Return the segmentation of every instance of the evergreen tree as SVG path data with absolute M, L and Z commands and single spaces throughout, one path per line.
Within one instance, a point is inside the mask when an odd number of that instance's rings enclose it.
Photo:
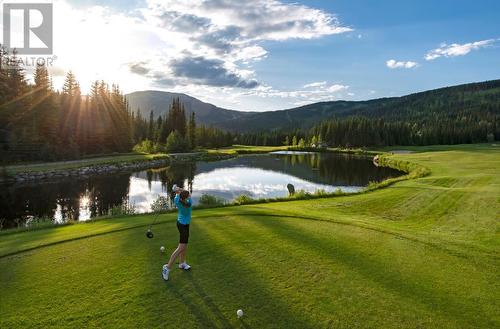
M 195 114 L 196 113 L 192 112 L 190 117 L 188 129 L 188 133 L 189 145 L 190 149 L 194 149 L 197 147 L 196 134 L 196 127 Z
M 153 109 L 152 111 L 151 109 L 149 118 L 148 133 L 148 137 L 146 137 L 150 140 L 153 140 L 155 135 L 154 130 L 154 118 Z

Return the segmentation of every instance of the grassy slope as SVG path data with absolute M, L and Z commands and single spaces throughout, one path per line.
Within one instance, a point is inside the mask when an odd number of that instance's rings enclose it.
M 55 170 L 64 170 L 96 165 L 112 164 L 150 160 L 166 157 L 168 155 L 163 153 L 155 154 L 126 153 L 107 156 L 93 157 L 77 160 L 39 163 L 31 163 L 19 165 L 12 165 L 4 167 L 7 173 L 12 175 L 21 172 L 39 172 Z M 207 154 L 222 154 L 255 153 L 264 153 L 273 151 L 286 149 L 286 147 L 262 146 L 248 146 L 236 145 L 231 147 L 216 149 L 211 149 L 207 150 Z
M 206 151 L 210 154 L 216 153 L 219 154 L 243 154 L 262 153 L 266 153 L 275 151 L 286 150 L 288 146 L 256 146 L 236 145 L 232 145 L 234 146 L 215 149 L 209 149 Z
M 432 175 L 415 180 L 400 182 L 387 188 L 366 194 L 316 200 L 287 202 L 195 211 L 188 260 L 195 266 L 190 273 L 173 272 L 171 282 L 161 281 L 160 270 L 166 256 L 159 253 L 160 244 L 173 249 L 177 239 L 174 214 L 163 215 L 152 240 L 145 239 L 145 227 L 152 219 L 148 216 L 116 219 L 30 232 L 0 235 L 0 273 L 0 327 L 168 327 L 305 328 L 329 327 L 342 328 L 365 327 L 404 328 L 494 328 L 500 326 L 499 246 L 500 182 L 500 147 L 478 145 L 430 148 L 426 152 L 394 155 L 393 157 L 423 164 L 432 170 Z M 235 310 L 242 307 L 247 314 L 242 322 L 236 319 Z
M 110 156 L 86 158 L 79 160 L 63 161 L 29 164 L 6 166 L 5 169 L 9 174 L 14 174 L 18 172 L 46 171 L 71 169 L 95 165 L 111 164 L 149 160 L 166 157 L 166 154 L 134 154 L 129 153 L 125 154 L 119 154 Z

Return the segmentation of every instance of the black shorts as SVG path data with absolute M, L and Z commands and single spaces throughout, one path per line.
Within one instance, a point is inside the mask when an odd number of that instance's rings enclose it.
M 189 224 L 186 225 L 181 223 L 177 221 L 177 226 L 180 236 L 179 243 L 187 244 L 188 243 L 189 235 Z

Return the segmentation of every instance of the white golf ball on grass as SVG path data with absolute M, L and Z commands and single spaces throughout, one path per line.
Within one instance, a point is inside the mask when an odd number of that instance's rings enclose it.
M 237 313 L 238 318 L 244 317 L 242 316 L 244 315 L 243 310 L 239 309 L 238 309 L 236 313 Z
M 164 253 L 165 252 L 165 248 L 166 247 L 162 246 L 160 248 L 161 253 Z

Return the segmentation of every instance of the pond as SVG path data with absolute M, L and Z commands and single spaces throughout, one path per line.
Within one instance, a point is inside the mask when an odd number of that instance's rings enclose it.
M 376 167 L 369 158 L 343 154 L 323 153 L 311 153 L 277 152 L 268 154 L 241 156 L 233 159 L 209 162 L 198 161 L 175 163 L 167 167 L 133 172 L 95 176 L 78 179 L 73 178 L 28 184 L 18 183 L 0 186 L 0 218 L 3 222 L 3 229 L 28 224 L 34 218 L 48 218 L 57 222 L 63 222 L 69 219 L 83 220 L 107 214 L 114 207 L 126 204 L 135 209 L 136 213 L 149 212 L 151 203 L 160 195 L 171 197 L 170 193 L 173 183 L 188 189 L 192 192 L 192 198 L 195 206 L 203 194 L 209 194 L 223 199 L 229 202 L 243 193 L 253 198 L 264 198 L 283 197 L 288 195 L 287 184 L 293 184 L 296 191 L 302 190 L 314 192 L 320 189 L 329 192 L 339 189 L 345 192 L 357 192 L 370 183 L 401 175 L 399 171 L 388 168 Z

